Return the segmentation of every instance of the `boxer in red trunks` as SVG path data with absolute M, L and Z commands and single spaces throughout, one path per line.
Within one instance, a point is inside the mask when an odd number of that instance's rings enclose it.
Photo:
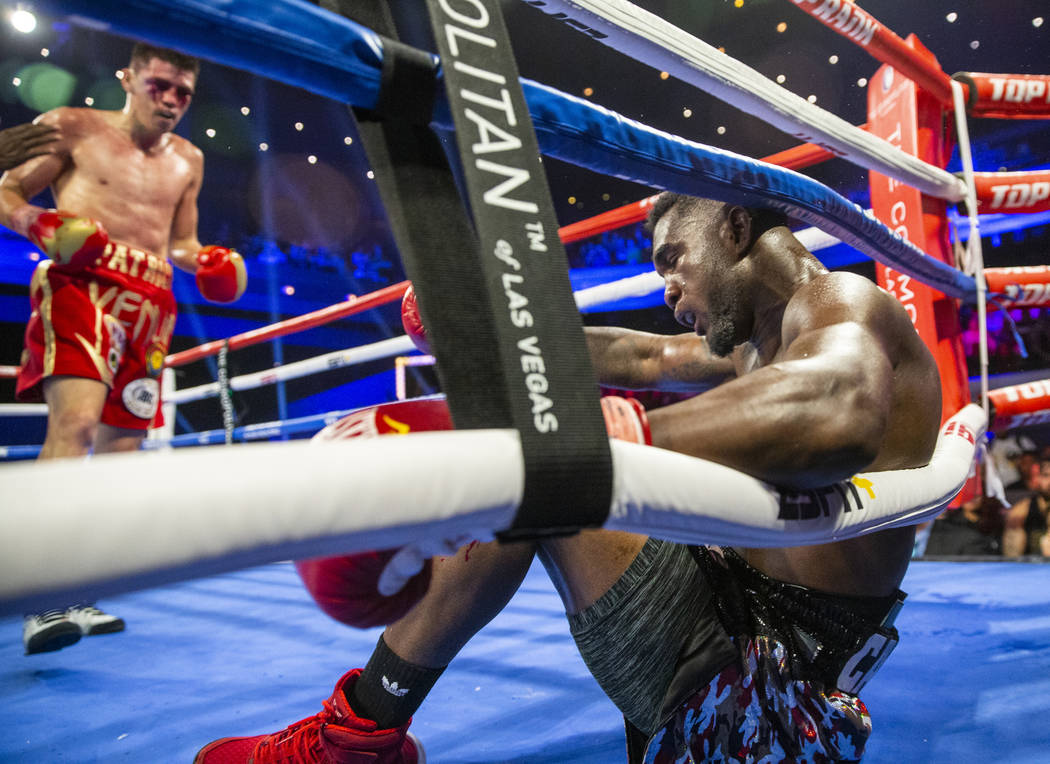
M 202 247 L 197 235 L 197 199 L 203 176 L 203 152 L 172 132 L 192 101 L 199 69 L 197 60 L 165 49 L 136 44 L 128 64 L 119 74 L 127 98 L 123 109 L 111 111 L 64 107 L 42 114 L 35 123 L 55 129 L 55 139 L 43 154 L 12 168 L 0 178 L 0 223 L 31 240 L 47 257 L 34 274 L 30 290 L 32 307 L 17 388 L 20 399 L 43 398 L 48 407 L 47 435 L 39 457 L 45 459 L 138 449 L 159 406 L 159 378 L 175 321 L 175 303 L 171 290 L 172 264 L 195 275 L 203 296 L 216 302 L 231 302 L 243 293 L 247 277 L 240 254 L 221 247 Z M 26 654 L 55 650 L 78 641 L 81 635 L 120 631 L 125 624 L 91 605 L 31 615 L 24 620 Z M 50 186 L 58 210 L 46 210 L 30 200 Z

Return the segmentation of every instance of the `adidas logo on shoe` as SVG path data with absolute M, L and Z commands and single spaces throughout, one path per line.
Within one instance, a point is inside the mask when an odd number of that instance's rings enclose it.
M 381 678 L 382 684 L 386 691 L 391 694 L 398 697 L 402 697 L 410 691 L 409 688 L 400 688 L 396 681 L 390 682 L 384 674 Z

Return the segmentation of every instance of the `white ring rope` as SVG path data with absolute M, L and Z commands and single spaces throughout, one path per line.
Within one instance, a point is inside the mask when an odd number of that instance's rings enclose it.
M 962 84 L 953 79 L 951 83 L 953 105 L 960 157 L 966 186 L 966 201 L 969 232 L 966 247 L 966 272 L 974 277 L 976 286 L 979 339 L 978 347 L 979 353 L 980 395 L 981 404 L 987 416 L 989 411 L 988 398 L 988 352 L 986 295 L 987 291 L 980 231 L 974 169 L 966 110 L 966 100 Z
M 43 403 L 6 403 L 0 405 L 0 418 L 5 417 L 32 416 L 47 415 L 47 404 Z
M 466 533 L 483 538 L 510 525 L 522 495 L 524 476 L 520 440 L 513 430 L 474 430 L 328 442 L 267 443 L 222 450 L 190 449 L 170 452 L 107 455 L 90 460 L 55 460 L 0 468 L 0 493 L 5 499 L 0 518 L 0 614 L 10 614 L 275 561 L 398 546 L 426 538 L 452 538 Z M 957 494 L 969 474 L 985 420 L 981 408 L 970 404 L 944 425 L 930 464 L 918 469 L 862 474 L 823 495 L 784 493 L 730 468 L 664 450 L 614 440 L 614 499 L 606 527 L 652 534 L 684 542 L 773 546 L 818 543 L 929 519 Z M 805 517 L 808 507 L 816 512 L 812 519 L 785 519 L 784 514 Z
M 905 182 L 926 194 L 951 201 L 959 201 L 965 197 L 965 186 L 961 180 L 943 170 L 902 152 L 884 140 L 864 131 L 769 80 L 756 71 L 649 12 L 623 0 L 544 0 L 528 3 L 544 12 L 563 14 L 573 21 L 572 28 L 597 30 L 604 35 L 600 42 L 645 64 L 667 72 L 799 139 L 819 145 L 860 166 Z
M 332 352 L 256 372 L 230 378 L 230 388 L 235 391 L 252 389 L 329 370 L 404 354 L 412 351 L 415 347 L 406 334 L 361 346 Z M 165 402 L 180 404 L 216 396 L 219 392 L 218 381 L 193 387 L 176 390 L 165 398 Z

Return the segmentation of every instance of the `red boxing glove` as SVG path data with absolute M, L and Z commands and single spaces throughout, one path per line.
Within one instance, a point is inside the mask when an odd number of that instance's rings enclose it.
M 52 210 L 42 211 L 29 225 L 27 232 L 28 237 L 37 248 L 54 262 L 72 271 L 79 270 L 94 263 L 98 257 L 102 255 L 109 241 L 108 235 L 101 223 L 89 218 L 80 217 L 68 212 Z
M 202 248 L 197 254 L 196 284 L 201 294 L 209 301 L 220 303 L 231 303 L 240 298 L 246 289 L 247 275 L 243 259 L 238 252 L 220 246 L 210 245 Z
M 426 329 L 420 316 L 417 302 L 413 287 L 411 283 L 403 296 L 401 308 L 402 324 L 405 331 L 417 349 L 426 354 L 432 354 L 426 336 Z
M 330 558 L 296 561 L 296 567 L 309 593 L 325 613 L 336 620 L 357 628 L 367 628 L 392 623 L 406 614 L 427 593 L 433 564 L 428 560 L 419 573 L 411 577 L 400 591 L 388 598 L 378 592 L 378 581 L 389 560 L 400 550 L 392 549 Z M 381 404 L 356 411 L 329 425 L 314 436 L 314 440 L 325 441 L 424 431 L 453 429 L 446 402 L 440 399 L 419 399 Z
M 651 445 L 652 441 L 648 419 L 644 407 L 637 399 L 614 396 L 603 396 L 600 402 L 608 433 L 611 438 L 647 445 Z
M 428 589 L 432 568 L 431 564 L 426 565 L 422 572 L 411 578 L 401 590 L 391 597 L 385 597 L 378 593 L 377 583 L 382 572 L 398 549 L 388 549 L 345 556 L 296 561 L 295 566 L 308 591 L 321 610 L 335 620 L 353 627 L 363 629 L 390 624 L 400 619 L 421 599 Z
M 352 412 L 330 424 L 313 436 L 312 441 L 344 440 L 359 437 L 372 437 L 391 434 L 405 434 L 412 432 L 454 430 L 447 402 L 442 398 L 424 398 L 391 402 L 363 408 Z

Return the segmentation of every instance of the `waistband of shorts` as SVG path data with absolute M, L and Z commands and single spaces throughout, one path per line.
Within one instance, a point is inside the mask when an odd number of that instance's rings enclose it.
M 716 607 L 728 633 L 738 638 L 770 637 L 787 646 L 796 679 L 815 679 L 848 692 L 856 692 L 877 668 L 897 643 L 898 635 L 893 623 L 906 595 L 898 590 L 886 597 L 849 597 L 836 595 L 773 579 L 750 565 L 733 549 L 724 546 L 717 553 L 708 548 L 693 548 L 695 558 L 715 591 Z M 884 646 L 872 661 L 874 668 L 855 669 L 874 640 Z M 844 667 L 861 677 L 852 684 L 844 681 Z
M 121 242 L 110 241 L 103 252 L 92 265 L 88 266 L 85 270 L 103 278 L 109 276 L 119 281 L 133 283 L 162 290 L 170 290 L 172 286 L 173 269 L 167 258 L 139 248 L 133 247 Z

